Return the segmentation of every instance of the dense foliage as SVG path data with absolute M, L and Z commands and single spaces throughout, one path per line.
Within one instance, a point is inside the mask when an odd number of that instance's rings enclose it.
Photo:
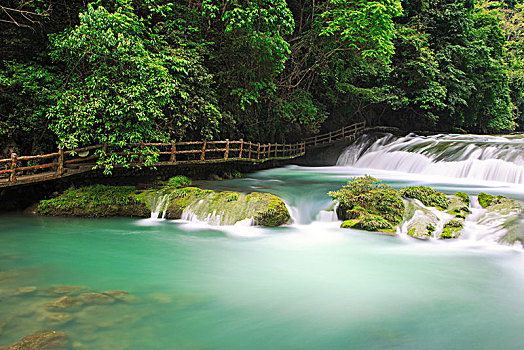
M 250 141 L 291 142 L 319 131 L 327 131 L 364 119 L 371 125 L 389 125 L 411 130 L 505 132 L 524 128 L 524 0 L 489 1 L 485 0 L 329 0 L 314 1 L 294 0 L 70 0 L 4 0 L 0 8 L 0 150 L 5 155 L 12 151 L 28 154 L 105 142 L 112 150 L 126 143 L 171 140 L 243 138 Z M 139 152 L 145 161 L 154 160 L 154 149 L 132 149 L 129 156 L 104 155 L 101 165 L 127 164 Z
M 329 192 L 330 196 L 340 204 L 337 212 L 343 219 L 351 219 L 364 213 L 380 216 L 391 223 L 396 224 L 401 223 L 405 207 L 404 203 L 398 192 L 389 186 L 382 183 L 378 180 L 368 175 L 367 176 L 352 178 L 348 184 L 337 191 Z

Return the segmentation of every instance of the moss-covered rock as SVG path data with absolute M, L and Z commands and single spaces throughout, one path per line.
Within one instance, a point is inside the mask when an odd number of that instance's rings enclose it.
M 486 193 L 479 193 L 478 198 L 479 203 L 482 208 L 487 208 L 493 202 L 493 198 L 495 198 L 491 195 Z
M 458 238 L 463 227 L 463 221 L 459 220 L 453 220 L 449 221 L 444 225 L 443 230 L 439 238 L 446 239 Z
M 426 206 L 436 207 L 443 210 L 449 207 L 449 203 L 446 195 L 431 188 L 426 186 L 411 186 L 401 189 L 399 192 L 402 197 L 416 199 L 423 203 Z
M 115 186 L 93 185 L 95 186 L 82 187 L 77 189 L 73 188 L 68 189 L 62 194 L 54 198 L 47 200 L 42 200 L 38 205 L 36 209 L 36 214 L 47 215 L 73 216 L 88 217 L 132 216 L 139 217 L 150 217 L 150 211 L 145 203 L 138 200 L 132 196 L 135 191 L 135 187 L 127 186 L 119 187 Z
M 367 175 L 351 179 L 346 186 L 337 191 L 329 192 L 330 196 L 339 203 L 337 210 L 337 215 L 340 220 L 350 220 L 341 226 L 345 228 L 359 228 L 371 231 L 380 231 L 385 232 L 392 231 L 402 220 L 405 207 L 403 202 L 397 191 L 375 179 Z
M 419 239 L 427 239 L 434 236 L 436 228 L 440 220 L 435 214 L 425 207 L 420 205 L 417 201 L 410 200 L 406 200 L 406 210 L 404 214 L 404 222 L 407 222 L 407 234 L 412 237 Z
M 198 220 L 220 225 L 232 224 L 247 219 L 253 219 L 254 225 L 267 226 L 279 226 L 288 222 L 290 218 L 289 213 L 284 203 L 280 198 L 268 193 L 256 193 L 244 194 L 230 191 L 216 192 L 209 190 L 204 190 L 194 187 L 179 189 L 169 194 L 170 198 L 166 211 L 166 218 L 175 219 L 182 218 L 184 213 L 195 216 Z
M 391 223 L 382 217 L 377 215 L 370 214 L 354 219 L 344 221 L 341 226 L 343 228 L 351 228 L 377 232 L 383 232 L 390 233 L 395 232 L 395 229 Z
M 158 189 L 137 191 L 134 187 L 118 187 L 98 185 L 75 189 L 71 188 L 53 199 L 41 201 L 37 208 L 36 213 L 44 215 L 57 215 L 91 217 L 120 216 L 137 217 L 150 217 L 152 212 L 165 212 L 164 217 L 168 219 L 181 219 L 184 213 L 193 213 L 198 220 L 220 225 L 231 224 L 247 219 L 253 219 L 254 225 L 269 226 L 279 226 L 288 222 L 290 218 L 289 212 L 281 199 L 269 193 L 257 193 L 245 194 L 229 191 L 220 192 L 194 187 L 179 187 L 190 182 L 178 179 Z
M 453 194 L 453 195 L 461 199 L 465 204 L 469 206 L 470 202 L 470 200 L 469 195 L 463 192 L 457 192 Z
M 449 205 L 445 213 L 452 215 L 458 219 L 465 219 L 471 212 L 467 203 L 469 203 L 469 196 L 467 202 L 462 197 L 455 195 L 447 196 Z

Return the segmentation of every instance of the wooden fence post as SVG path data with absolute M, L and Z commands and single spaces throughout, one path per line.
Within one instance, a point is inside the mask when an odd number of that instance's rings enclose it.
M 11 155 L 11 173 L 9 179 L 10 182 L 16 182 L 16 170 L 17 158 L 17 154 L 12 152 Z
M 207 140 L 205 140 L 204 138 L 203 143 L 201 154 L 201 162 L 205 162 L 205 152 L 206 148 Z
M 278 157 L 278 142 L 275 146 L 275 157 Z
M 271 143 L 269 143 L 268 146 L 267 153 L 267 157 L 265 158 L 270 158 L 271 156 Z
M 315 135 L 314 142 L 315 147 L 317 144 L 317 135 Z
M 240 147 L 239 159 L 243 158 L 242 157 L 244 142 L 244 140 L 242 139 L 239 141 L 241 142 Z
M 229 139 L 226 139 L 226 148 L 224 156 L 224 159 L 227 160 L 229 156 Z
M 251 159 L 252 147 L 252 142 L 249 142 L 249 148 L 248 159 Z
M 260 159 L 260 152 L 261 146 L 259 142 L 258 144 L 257 155 L 257 159 Z
M 329 142 L 327 143 L 331 143 L 332 141 L 332 133 L 330 130 L 329 135 Z
M 171 152 L 170 161 L 172 164 L 176 164 L 176 142 L 171 142 Z
M 59 176 L 63 175 L 64 169 L 64 153 L 62 148 L 60 146 L 59 150 L 58 163 L 57 171 L 57 175 Z

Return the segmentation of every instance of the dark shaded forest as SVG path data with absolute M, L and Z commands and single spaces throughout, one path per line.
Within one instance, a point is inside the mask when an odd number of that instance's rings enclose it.
M 457 0 L 312 0 L 96 0 L 3 0 L 0 6 L 0 144 L 2 153 L 35 154 L 56 150 L 57 146 L 69 148 L 102 143 L 121 145 L 132 142 L 240 138 L 260 142 L 292 142 L 321 131 L 329 131 L 364 119 L 371 125 L 397 126 L 406 130 L 425 130 L 450 132 L 501 133 L 524 128 L 524 0 L 489 1 Z M 125 163 L 126 159 L 113 159 L 112 163 Z

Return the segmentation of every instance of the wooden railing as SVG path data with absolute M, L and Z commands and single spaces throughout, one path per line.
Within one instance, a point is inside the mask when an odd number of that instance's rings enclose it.
M 348 139 L 355 140 L 358 135 L 364 130 L 366 126 L 366 122 L 364 121 L 362 122 L 356 123 L 342 128 L 338 130 L 323 134 L 313 136 L 305 139 L 304 141 L 307 147 L 316 146 L 333 143 L 333 142 L 344 139 Z
M 97 145 L 68 150 L 59 149 L 58 152 L 42 155 L 22 156 L 12 153 L 10 158 L 0 160 L 0 187 L 6 187 L 18 184 L 37 182 L 50 180 L 92 170 L 102 154 L 107 154 L 119 156 L 127 156 L 131 158 L 131 165 L 144 165 L 143 150 L 150 149 L 152 154 L 156 154 L 156 160 L 151 166 L 159 166 L 185 164 L 213 163 L 239 160 L 257 162 L 263 162 L 275 159 L 291 159 L 304 155 L 307 147 L 330 143 L 345 138 L 355 139 L 365 126 L 365 123 L 358 123 L 343 128 L 337 131 L 308 138 L 301 142 L 293 144 L 286 144 L 270 143 L 266 144 L 247 142 L 243 140 L 235 141 L 226 140 L 220 141 L 204 141 L 157 143 L 132 143 L 122 147 L 101 145 Z
M 150 165 L 157 166 L 196 163 L 212 163 L 237 160 L 260 162 L 276 159 L 292 159 L 304 155 L 306 148 L 305 143 L 286 144 L 270 143 L 266 144 L 247 142 L 243 140 L 235 141 L 226 140 L 222 141 L 205 141 L 160 143 L 141 143 L 129 144 L 124 147 L 107 147 L 103 145 L 96 145 L 67 151 L 60 149 L 58 152 L 44 155 L 28 156 L 19 156 L 13 152 L 9 159 L 0 159 L 0 188 L 16 184 L 43 181 L 92 170 L 95 164 L 103 150 L 117 156 L 130 156 L 132 160 L 131 165 L 144 165 L 142 153 L 138 150 L 149 148 L 158 155 L 156 161 Z

